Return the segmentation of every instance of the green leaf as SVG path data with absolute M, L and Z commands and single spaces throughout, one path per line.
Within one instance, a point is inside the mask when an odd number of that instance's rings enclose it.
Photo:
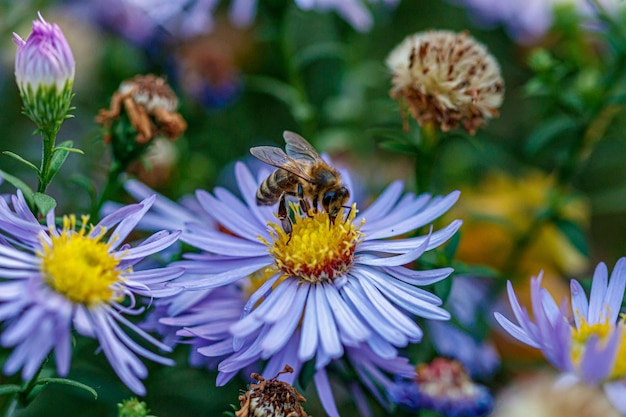
M 54 152 L 63 150 L 71 153 L 75 153 L 79 154 L 84 155 L 84 151 L 81 150 L 81 149 L 69 147 L 55 147 Z
M 556 227 L 560 230 L 572 245 L 583 255 L 587 257 L 589 256 L 589 249 L 586 235 L 583 229 L 577 224 L 569 220 L 563 219 L 556 219 L 555 222 Z
M 300 91 L 289 84 L 274 78 L 266 76 L 247 76 L 245 81 L 249 90 L 254 92 L 265 93 L 286 104 L 295 120 L 301 122 L 307 122 L 315 117 L 315 108 L 306 101 Z
M 453 276 L 449 277 L 439 281 L 433 285 L 433 289 L 435 294 L 445 302 L 449 296 L 452 286 L 453 280 Z
M 80 389 L 86 391 L 92 395 L 95 399 L 99 398 L 97 392 L 91 387 L 87 385 L 74 380 L 63 378 L 41 378 L 36 381 L 35 385 L 41 385 L 56 384 L 65 385 Z
M 460 242 L 461 236 L 461 232 L 456 232 L 449 241 L 444 248 L 443 253 L 446 258 L 447 261 L 454 259 L 454 257 L 458 248 Z
M 4 385 L 0 385 L 0 395 L 4 395 L 15 394 L 20 392 L 22 388 L 20 385 L 12 384 L 6 384 Z
M 50 163 L 47 174 L 45 172 L 46 182 L 50 183 L 65 161 L 70 152 L 83 153 L 81 150 L 72 148 L 73 142 L 70 140 L 61 143 L 56 147 L 53 150 L 52 156 L 50 160 Z
M 309 360 L 302 366 L 301 371 L 298 377 L 298 384 L 302 387 L 306 388 L 309 384 L 313 378 L 316 371 L 315 364 L 313 360 Z
M 419 154 L 419 150 L 416 145 L 409 143 L 405 143 L 390 141 L 383 141 L 378 144 L 381 148 L 393 151 L 399 153 L 409 154 L 414 155 Z
M 10 151 L 3 151 L 2 153 L 24 164 L 35 171 L 35 172 L 39 173 L 39 168 L 29 161 L 25 159 L 19 155 L 14 153 Z
M 525 149 L 526 153 L 532 156 L 546 147 L 553 141 L 558 141 L 564 133 L 577 127 L 577 122 L 569 117 L 564 116 L 552 119 L 542 125 L 531 134 L 526 144 Z
M 295 55 L 293 59 L 294 65 L 297 68 L 302 68 L 318 60 L 328 58 L 345 59 L 349 51 L 345 45 L 337 42 L 326 42 L 322 43 L 318 43 L 304 48 Z
M 27 203 L 32 210 L 34 207 L 33 191 L 28 185 L 18 178 L 11 175 L 1 170 L 0 169 L 0 174 L 7 182 L 11 184 L 18 189 L 21 190 Z
M 41 214 L 45 216 L 49 211 L 56 207 L 57 203 L 55 199 L 45 194 L 37 192 L 38 193 L 34 193 L 33 197 L 35 205 Z

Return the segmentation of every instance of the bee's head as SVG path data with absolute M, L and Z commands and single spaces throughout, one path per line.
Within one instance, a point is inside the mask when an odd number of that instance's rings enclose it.
M 339 213 L 349 199 L 350 195 L 349 190 L 343 185 L 337 188 L 331 189 L 325 192 L 322 199 L 322 206 L 329 216 L 332 222 L 339 214 Z

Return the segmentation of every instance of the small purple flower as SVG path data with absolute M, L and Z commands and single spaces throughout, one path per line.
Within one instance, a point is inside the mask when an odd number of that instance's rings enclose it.
M 449 0 L 452 2 L 466 6 L 471 12 L 477 23 L 483 26 L 493 26 L 501 23 L 514 39 L 523 44 L 535 42 L 549 31 L 554 19 L 555 10 L 559 7 L 570 6 L 586 19 L 598 14 L 596 8 L 590 0 L 509 0 L 505 1 L 495 0 Z M 616 12 L 624 4 L 619 0 L 599 0 L 598 3 L 610 13 Z
M 495 318 L 506 331 L 521 342 L 541 350 L 545 357 L 552 365 L 563 373 L 560 384 L 572 384 L 580 381 L 593 386 L 602 385 L 608 398 L 620 413 L 626 413 L 626 372 L 623 337 L 625 327 L 624 320 L 619 318 L 626 282 L 626 258 L 620 258 L 615 266 L 609 282 L 607 268 L 604 263 L 598 264 L 594 273 L 589 300 L 578 280 L 571 280 L 571 309 L 574 315 L 572 319 L 567 305 L 563 303 L 560 308 L 549 293 L 541 285 L 542 274 L 531 280 L 531 301 L 534 320 L 531 319 L 527 310 L 519 304 L 510 282 L 508 284 L 508 295 L 517 325 L 496 311 Z
M 89 227 L 87 215 L 78 220 L 74 215 L 64 217 L 62 227 L 56 227 L 54 209 L 47 214 L 47 225 L 41 225 L 30 211 L 20 191 L 8 203 L 0 199 L 0 284 L 0 319 L 4 324 L 0 339 L 2 347 L 13 349 L 4 367 L 4 373 L 13 374 L 21 369 L 21 375 L 24 380 L 31 379 L 49 354 L 54 350 L 57 371 L 61 376 L 68 373 L 71 360 L 72 329 L 84 336 L 97 339 L 102 351 L 121 380 L 135 393 L 142 395 L 146 392 L 141 380 L 147 376 L 147 369 L 137 356 L 142 356 L 162 364 L 171 365 L 173 361 L 156 354 L 138 344 L 125 333 L 124 327 L 155 346 L 166 351 L 170 349 L 126 319 L 125 314 L 136 315 L 143 312 L 145 308 L 137 306 L 136 296 L 156 298 L 174 295 L 178 290 L 164 284 L 182 274 L 182 269 L 174 267 L 143 269 L 138 262 L 168 247 L 177 240 L 180 232 L 157 232 L 134 247 L 123 242 L 155 201 L 153 196 L 137 204 L 122 207 L 104 218 L 94 226 Z
M 445 417 L 483 417 L 489 414 L 493 407 L 493 399 L 487 388 L 472 381 L 460 363 L 446 358 L 436 358 L 431 363 L 419 365 L 417 369 L 417 377 L 412 381 L 399 381 L 389 387 L 389 395 L 395 403 L 411 411 L 432 410 Z
M 131 40 L 143 45 L 147 45 L 161 34 L 166 34 L 178 39 L 186 39 L 209 33 L 215 28 L 215 14 L 219 6 L 223 3 L 218 0 L 113 0 L 109 2 L 91 1 L 91 6 L 84 12 Z M 296 5 L 304 10 L 335 11 L 358 31 L 369 31 L 373 25 L 373 18 L 368 3 L 383 3 L 390 8 L 398 4 L 400 0 L 295 0 Z M 237 27 L 246 27 L 252 24 L 256 16 L 258 4 L 257 0 L 232 0 L 228 8 L 230 21 Z
M 18 35 L 14 33 L 14 43 L 18 46 L 15 62 L 15 75 L 18 86 L 22 95 L 27 94 L 30 88 L 35 93 L 40 87 L 49 88 L 55 87 L 58 95 L 67 88 L 72 89 L 75 73 L 75 61 L 70 46 L 58 25 L 47 23 L 39 13 L 39 20 L 33 21 L 32 32 L 25 41 Z
M 429 335 L 433 342 L 435 349 L 439 355 L 456 359 L 466 368 L 472 377 L 486 377 L 492 375 L 500 365 L 500 359 L 494 344 L 489 340 L 482 340 L 479 335 L 486 333 L 479 327 L 479 323 L 484 323 L 491 304 L 488 301 L 490 286 L 488 280 L 470 276 L 455 276 L 449 296 L 446 302 L 446 306 L 457 323 L 434 321 L 428 322 Z
M 406 358 L 399 356 L 392 359 L 383 359 L 364 344 L 359 346 L 346 348 L 345 356 L 341 359 L 331 362 L 327 367 L 319 369 L 314 376 L 314 382 L 321 402 L 325 410 L 330 417 L 335 417 L 339 416 L 335 401 L 334 394 L 330 381 L 334 375 L 340 376 L 349 370 L 354 372 L 358 378 L 349 382 L 348 389 L 352 399 L 355 403 L 361 417 L 373 417 L 374 413 L 370 407 L 368 398 L 374 398 L 387 412 L 391 412 L 392 403 L 388 393 L 390 388 L 394 385 L 394 381 L 400 379 L 415 378 L 415 369 Z M 342 382 L 350 378 L 343 378 Z

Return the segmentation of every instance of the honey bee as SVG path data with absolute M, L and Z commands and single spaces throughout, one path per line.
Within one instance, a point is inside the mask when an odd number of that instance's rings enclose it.
M 331 222 L 335 221 L 342 208 L 347 208 L 345 205 L 350 195 L 346 186 L 342 183 L 340 175 L 335 169 L 327 164 L 309 142 L 299 135 L 286 130 L 283 134 L 286 144 L 285 151 L 277 147 L 265 146 L 254 147 L 250 149 L 251 154 L 263 162 L 278 168 L 269 175 L 260 186 L 256 195 L 257 205 L 271 205 L 279 202 L 278 213 L 283 229 L 286 233 L 291 234 L 292 225 L 287 213 L 286 196 L 298 197 L 301 210 L 309 216 L 309 209 L 317 210 L 319 202 L 328 215 Z M 311 198 L 312 206 L 308 205 Z

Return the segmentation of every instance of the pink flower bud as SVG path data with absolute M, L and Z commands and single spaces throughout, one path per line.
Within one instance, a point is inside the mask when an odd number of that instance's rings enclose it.
M 40 86 L 49 87 L 56 86 L 56 90 L 59 94 L 66 88 L 71 89 L 75 73 L 75 61 L 69 45 L 60 28 L 55 24 L 49 24 L 39 13 L 39 20 L 33 21 L 33 31 L 25 41 L 18 35 L 14 33 L 14 43 L 18 46 L 15 63 L 15 74 L 17 83 L 22 95 L 26 94 L 29 84 L 33 92 L 37 91 Z

